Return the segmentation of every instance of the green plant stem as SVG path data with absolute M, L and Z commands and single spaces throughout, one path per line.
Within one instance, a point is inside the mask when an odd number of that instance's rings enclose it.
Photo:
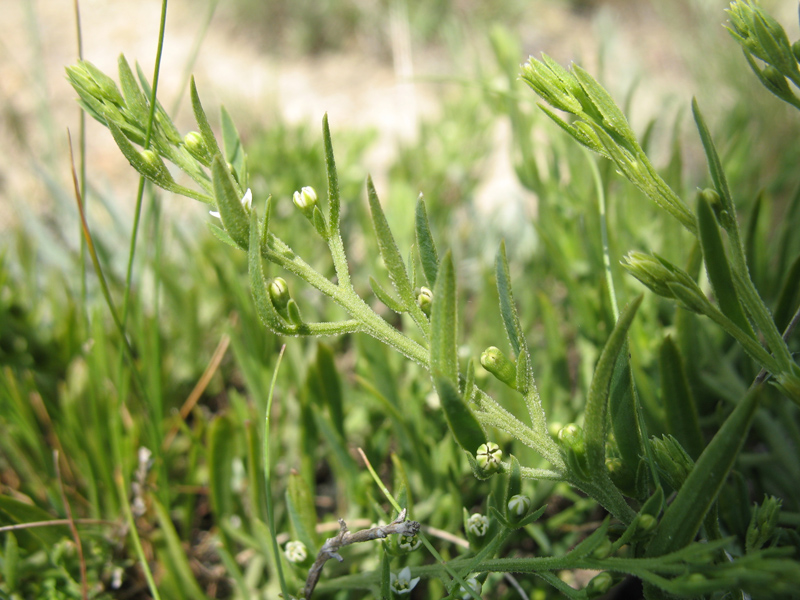
M 123 329 L 127 323 L 133 270 L 133 266 L 142 206 L 145 178 L 140 176 L 137 192 L 133 226 L 131 236 L 123 299 L 122 316 Z M 152 136 L 156 105 L 156 98 L 165 33 L 166 17 L 168 0 L 162 0 L 160 21 L 156 55 L 148 118 L 143 146 L 144 151 L 149 148 Z
M 115 476 L 116 482 L 121 504 L 124 512 L 128 527 L 140 565 L 144 573 L 148 588 L 154 600 L 160 600 L 159 592 L 150 569 L 148 561 L 141 543 L 133 514 L 131 510 L 125 485 L 121 471 L 118 469 Z

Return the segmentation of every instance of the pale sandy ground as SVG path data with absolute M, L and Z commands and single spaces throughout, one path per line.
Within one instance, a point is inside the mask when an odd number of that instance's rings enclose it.
M 382 134 L 365 167 L 381 179 L 380 168 L 390 160 L 397 137 L 413 135 L 417 118 L 436 110 L 441 88 L 429 83 L 419 83 L 419 76 L 447 73 L 449 56 L 412 47 L 403 32 L 403 22 L 387 14 L 387 31 L 394 31 L 395 60 L 381 62 L 357 51 L 283 63 L 259 50 L 257 43 L 237 32 L 222 1 L 192 70 L 209 113 L 224 102 L 240 125 L 281 116 L 291 122 L 304 121 L 317 124 L 327 110 L 333 129 L 374 127 Z M 0 0 L 0 148 L 0 228 L 19 220 L 12 198 L 45 211 L 51 206 L 42 170 L 53 173 L 62 186 L 70 181 L 66 131 L 78 132 L 78 110 L 63 70 L 77 58 L 73 0 Z M 563 63 L 578 58 L 591 70 L 600 38 L 605 41 L 607 59 L 619 62 L 612 74 L 614 89 L 623 90 L 638 73 L 650 72 L 644 96 L 659 98 L 665 93 L 678 94 L 682 103 L 689 99 L 680 54 L 662 25 L 660 11 L 635 2 L 595 2 L 597 9 L 576 14 L 563 2 L 534 2 L 533 19 L 521 27 L 527 54 L 545 50 Z M 157 0 L 81 0 L 85 57 L 108 73 L 115 74 L 117 56 L 122 53 L 141 64 L 148 75 L 152 72 L 161 2 Z M 170 1 L 159 98 L 166 107 L 174 103 L 185 80 L 185 68 L 205 16 L 206 3 L 196 0 Z M 96 186 L 116 191 L 122 202 L 132 202 L 136 178 L 103 128 L 91 121 L 88 128 L 90 173 Z M 490 206 L 492 199 L 525 194 L 516 183 L 507 154 L 508 131 L 499 124 L 486 180 L 480 192 Z M 194 128 L 185 96 L 177 122 L 183 132 Z M 713 7 L 721 24 L 726 2 L 694 0 Z M 417 84 L 407 84 L 408 75 L 417 77 Z M 639 121 L 648 116 L 640 111 Z

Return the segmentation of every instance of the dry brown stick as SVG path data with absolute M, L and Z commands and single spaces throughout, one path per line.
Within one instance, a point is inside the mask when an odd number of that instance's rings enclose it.
M 410 537 L 419 533 L 420 525 L 417 521 L 406 521 L 407 510 L 403 509 L 396 519 L 388 525 L 378 526 L 350 533 L 344 519 L 339 519 L 340 530 L 336 536 L 328 539 L 320 550 L 315 561 L 310 570 L 303 591 L 303 598 L 309 600 L 320 578 L 323 566 L 329 559 L 334 558 L 341 563 L 344 559 L 338 552 L 340 548 L 351 544 L 386 538 L 392 534 L 397 534 Z

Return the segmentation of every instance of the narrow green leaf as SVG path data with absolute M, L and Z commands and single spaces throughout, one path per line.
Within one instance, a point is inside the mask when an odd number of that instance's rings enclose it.
M 320 544 L 316 533 L 317 515 L 312 492 L 305 480 L 297 473 L 290 473 L 288 485 L 286 493 L 287 510 L 294 533 L 295 539 L 298 539 L 305 544 L 310 554 L 315 555 Z
M 245 421 L 247 448 L 247 462 L 248 491 L 251 509 L 255 517 L 267 521 L 266 500 L 266 488 L 262 461 L 261 446 L 258 429 L 258 421 L 254 420 Z
M 175 182 L 160 157 L 152 151 L 143 152 L 134 147 L 122 131 L 115 123 L 109 122 L 108 127 L 121 152 L 136 171 L 149 180 L 161 187 L 165 187 Z M 153 159 L 152 161 L 145 160 L 144 155 L 150 152 Z
M 220 109 L 224 154 L 226 161 L 232 165 L 237 179 L 244 189 L 247 187 L 246 181 L 245 162 L 245 154 L 238 131 L 228 111 L 227 111 L 223 105 Z
M 683 548 L 693 540 L 733 466 L 747 435 L 758 405 L 759 388 L 755 388 L 741 400 L 700 456 L 689 476 L 666 511 L 654 534 L 653 539 L 646 551 L 647 557 L 660 556 Z
M 475 390 L 475 368 L 473 360 L 469 360 L 467 364 L 467 369 L 463 392 L 464 401 L 468 404 L 473 401 Z
M 388 271 L 391 280 L 404 306 L 409 310 L 415 301 L 413 291 L 402 257 L 396 244 L 383 211 L 371 178 L 368 177 L 367 182 L 369 204 L 374 228 L 381 256 Z
M 153 497 L 153 504 L 159 524 L 160 529 L 167 546 L 167 552 L 172 566 L 177 571 L 172 575 L 176 577 L 182 589 L 192 599 L 202 599 L 207 598 L 194 576 L 186 554 L 168 512 L 157 499 Z
M 588 125 L 584 127 L 580 126 L 581 124 L 586 125 L 581 121 L 576 121 L 575 124 L 570 124 L 563 120 L 553 111 L 544 105 L 539 104 L 539 108 L 557 125 L 577 141 L 591 150 L 605 157 L 610 159 L 610 157 L 594 131 Z
M 193 111 L 199 130 L 211 155 L 214 156 L 221 154 L 220 149 L 217 142 L 199 98 L 194 77 L 190 79 L 190 92 Z
M 800 254 L 795 258 L 785 276 L 774 312 L 776 325 L 782 332 L 789 323 L 792 316 L 797 307 L 800 300 Z
M 509 500 L 516 495 L 521 494 L 522 488 L 522 476 L 519 462 L 515 455 L 510 455 L 510 468 L 508 474 L 505 497 L 504 503 L 507 505 Z
M 723 227 L 730 231 L 729 227 L 735 227 L 735 209 L 730 191 L 723 168 L 709 131 L 695 98 L 692 103 L 692 111 L 701 139 L 707 159 L 710 173 L 714 186 L 722 201 L 723 205 L 723 209 L 727 212 L 733 223 L 727 222 L 723 222 Z
M 329 213 L 330 223 L 330 231 L 331 235 L 338 235 L 340 224 L 340 192 L 337 174 L 327 113 L 323 116 L 323 136 L 325 151 L 325 160 L 328 184 Z
M 449 251 L 444 256 L 436 281 L 433 297 L 431 316 L 431 371 L 435 381 L 440 377 L 444 377 L 454 386 L 458 386 L 457 339 L 458 321 L 456 299 L 456 284 L 452 257 Z
M 148 102 L 141 90 L 125 57 L 121 54 L 118 59 L 118 67 L 121 89 L 128 109 L 138 122 L 146 123 L 149 115 Z
M 241 202 L 242 195 L 235 182 L 227 165 L 220 155 L 216 155 L 212 164 L 212 178 L 215 197 L 220 216 L 226 231 L 235 242 L 244 250 L 248 249 L 250 224 L 248 214 Z
M 705 444 L 699 424 L 697 410 L 686 374 L 683 361 L 677 346 L 670 336 L 666 336 L 660 348 L 660 371 L 664 400 L 668 433 L 674 436 L 691 457 L 696 460 L 702 452 Z
M 6 538 L 4 547 L 3 562 L 3 574 L 5 579 L 6 591 L 14 594 L 17 583 L 17 579 L 19 560 L 19 550 L 16 537 L 11 530 L 5 534 Z
M 34 522 L 54 520 L 54 516 L 35 505 L 23 502 L 5 495 L 0 495 L 0 525 L 15 525 Z M 20 530 L 16 532 L 20 545 L 25 547 L 33 543 L 38 543 L 45 547 L 51 547 L 70 534 L 68 527 L 63 525 L 32 528 L 28 530 Z
M 225 230 L 211 222 L 208 222 L 207 224 L 212 234 L 220 241 L 234 248 L 239 249 L 239 247 L 228 234 Z
M 391 573 L 390 569 L 391 557 L 384 546 L 381 553 L 381 561 L 380 596 L 381 600 L 391 600 L 393 594 L 390 587 L 391 581 Z
M 212 510 L 216 519 L 226 518 L 233 513 L 234 500 L 231 486 L 232 468 L 232 463 L 234 456 L 234 444 L 236 436 L 233 426 L 229 418 L 225 416 L 219 416 L 213 420 L 209 428 L 207 441 L 208 453 L 209 485 L 209 496 Z
M 254 299 L 257 312 L 263 324 L 272 331 L 279 334 L 295 334 L 295 328 L 291 328 L 277 312 L 268 294 L 261 259 L 260 243 L 261 235 L 257 222 L 257 217 L 254 210 L 250 217 L 251 224 L 250 229 L 250 241 L 248 251 L 248 268 L 251 291 Z M 268 208 L 267 215 L 270 213 Z
M 421 193 L 416 203 L 415 220 L 416 240 L 422 266 L 422 270 L 429 286 L 433 287 L 435 284 L 439 263 L 439 259 L 433 238 L 431 234 L 425 204 Z
M 393 298 L 390 293 L 386 291 L 374 277 L 370 275 L 369 280 L 371 289 L 377 298 L 386 306 L 391 310 L 397 313 L 401 313 L 405 312 L 405 308 L 400 301 Z
M 703 194 L 699 194 L 697 210 L 698 229 L 706 270 L 721 311 L 743 331 L 756 338 L 752 328 L 741 306 L 724 246 L 713 210 Z
M 486 437 L 477 419 L 458 393 L 457 388 L 445 377 L 439 377 L 434 380 L 436 389 L 450 430 L 459 446 L 473 456 L 480 445 L 486 443 Z
M 508 337 L 515 355 L 519 355 L 523 348 L 527 347 L 519 320 L 518 314 L 514 302 L 512 293 L 509 269 L 506 254 L 505 244 L 503 240 L 496 258 L 496 274 L 501 313 Z
M 316 361 L 322 398 L 329 411 L 334 426 L 341 437 L 345 439 L 344 422 L 344 413 L 341 382 L 334 359 L 334 354 L 329 345 L 319 342 L 317 346 L 317 356 Z
M 610 385 L 609 402 L 610 420 L 617 445 L 623 463 L 631 473 L 636 473 L 643 451 L 640 431 L 637 423 L 634 391 L 627 346 L 624 346 L 622 351 L 617 358 Z
M 588 395 L 585 414 L 584 426 L 588 464 L 591 471 L 605 470 L 606 416 L 607 412 L 610 382 L 620 350 L 625 346 L 627 332 L 642 301 L 643 296 L 639 295 L 624 308 L 604 347 L 597 364 Z
M 601 114 L 604 122 L 604 126 L 622 139 L 617 141 L 624 141 L 629 149 L 635 148 L 638 144 L 635 136 L 622 112 L 616 104 L 610 94 L 586 71 L 577 65 L 573 65 L 572 70 L 575 77 L 579 82 L 583 90 Z

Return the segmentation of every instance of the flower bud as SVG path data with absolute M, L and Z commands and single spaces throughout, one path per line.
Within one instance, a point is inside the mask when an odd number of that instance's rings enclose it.
M 479 513 L 475 513 L 468 518 L 466 524 L 466 529 L 467 533 L 477 537 L 484 537 L 487 533 L 489 524 L 488 519 L 486 516 Z
M 558 440 L 564 452 L 565 458 L 568 466 L 575 474 L 584 479 L 589 479 L 588 461 L 584 436 L 582 428 L 575 424 L 569 424 L 561 429 L 558 434 Z
M 139 155 L 144 164 L 142 166 L 142 174 L 146 176 L 154 182 L 160 185 L 170 184 L 175 181 L 160 156 L 151 149 L 139 151 Z
M 313 218 L 314 207 L 316 206 L 318 198 L 316 192 L 313 187 L 305 186 L 299 191 L 295 191 L 293 195 L 293 202 L 301 211 L 309 219 Z
M 587 598 L 596 598 L 608 592 L 613 584 L 613 578 L 611 574 L 604 571 L 595 576 L 589 583 L 586 588 Z
M 476 453 L 476 461 L 479 468 L 487 475 L 495 473 L 500 469 L 503 452 L 496 443 L 488 442 L 479 446 Z
M 302 541 L 295 540 L 287 543 L 285 547 L 285 555 L 288 561 L 292 563 L 301 563 L 305 561 L 308 556 L 306 546 Z
M 661 438 L 651 438 L 651 446 L 656 464 L 662 477 L 676 491 L 680 489 L 694 466 L 694 462 L 675 438 L 669 435 L 665 435 Z
M 652 515 L 648 514 L 641 514 L 636 517 L 636 531 L 637 535 L 650 533 L 654 530 L 657 525 L 658 521 L 656 517 Z
M 411 552 L 417 549 L 421 546 L 421 541 L 417 535 L 408 536 L 402 535 L 397 535 L 397 549 L 407 552 Z
M 291 297 L 288 288 L 287 282 L 282 277 L 275 277 L 269 285 L 268 288 L 269 295 L 273 305 L 279 313 L 284 313 Z
M 607 558 L 611 553 L 612 547 L 612 543 L 607 536 L 595 549 L 591 554 L 592 558 L 600 559 L 601 560 Z
M 771 65 L 767 65 L 762 72 L 762 76 L 767 84 L 766 87 L 774 94 L 781 98 L 792 97 L 793 94 L 786 80 L 786 77 L 777 69 Z
M 210 166 L 212 158 L 210 154 L 204 139 L 200 133 L 195 131 L 193 131 L 186 134 L 183 141 L 185 147 L 191 156 L 206 166 Z
M 516 367 L 512 361 L 505 356 L 501 350 L 496 347 L 491 346 L 482 353 L 480 359 L 481 365 L 498 379 L 510 387 L 516 390 Z
M 416 299 L 418 305 L 423 312 L 426 316 L 430 317 L 433 297 L 433 292 L 429 288 L 422 286 Z
M 531 499 L 527 496 L 518 493 L 509 499 L 507 507 L 510 516 L 520 519 L 526 515 L 529 511 L 531 506 Z
M 782 501 L 774 496 L 769 496 L 764 499 L 762 504 L 754 511 L 746 533 L 746 548 L 748 553 L 760 549 L 768 542 L 774 531 L 777 523 Z

